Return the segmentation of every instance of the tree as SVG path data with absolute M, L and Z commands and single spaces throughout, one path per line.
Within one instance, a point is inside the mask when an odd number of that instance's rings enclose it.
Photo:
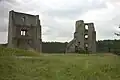
M 115 33 L 115 35 L 120 36 L 120 31 L 119 33 Z M 120 24 L 119 27 L 120 29 Z

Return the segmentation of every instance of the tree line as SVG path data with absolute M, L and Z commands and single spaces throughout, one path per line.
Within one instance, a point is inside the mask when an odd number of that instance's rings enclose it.
M 101 53 L 104 52 L 102 53 L 107 52 L 113 52 L 118 51 L 116 52 L 120 51 L 120 40 L 100 40 L 96 42 L 96 46 L 98 54 L 99 53 Z M 60 42 L 43 42 L 42 45 L 42 52 L 45 53 L 64 53 L 67 45 L 69 43 L 67 42 L 62 43 Z
M 120 54 L 120 40 L 100 40 L 96 42 L 96 48 L 98 49 L 96 49 L 98 53 L 114 52 L 119 52 Z M 65 53 L 66 47 L 68 43 L 69 42 L 63 42 L 65 43 L 59 42 L 42 42 L 42 52 L 45 53 Z M 0 46 L 7 47 L 7 44 L 1 44 Z

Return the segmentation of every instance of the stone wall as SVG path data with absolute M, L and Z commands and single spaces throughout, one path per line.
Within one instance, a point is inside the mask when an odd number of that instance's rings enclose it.
M 8 36 L 8 47 L 13 48 L 29 49 L 31 49 L 31 48 L 37 51 L 41 52 L 42 48 L 41 50 L 42 45 L 41 32 L 41 27 L 39 17 L 39 15 L 34 15 L 18 12 L 16 12 L 12 10 L 12 11 L 9 12 L 9 21 Z
M 70 41 L 68 45 L 67 44 L 66 52 L 69 52 L 67 53 L 72 52 L 76 52 L 76 46 L 77 48 L 78 49 L 80 49 L 77 51 L 83 50 L 81 51 L 86 51 L 86 50 L 90 52 L 96 52 L 96 32 L 94 26 L 94 24 L 92 23 L 84 23 L 84 21 L 82 20 L 78 20 L 77 22 L 76 20 L 75 28 L 74 39 Z

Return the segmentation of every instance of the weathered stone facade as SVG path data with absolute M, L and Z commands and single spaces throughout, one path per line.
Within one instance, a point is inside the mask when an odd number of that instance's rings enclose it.
M 12 10 L 12 11 L 9 12 L 9 21 L 8 36 L 8 47 L 11 48 L 18 48 L 27 50 L 30 49 L 35 49 L 33 50 L 37 51 L 41 52 L 42 50 L 42 44 L 41 31 L 41 27 L 39 17 L 39 15 L 33 15 L 17 12 L 16 12 Z
M 84 21 L 82 20 L 78 20 L 80 21 L 76 21 L 76 26 L 75 24 L 76 29 L 75 27 L 74 39 L 70 41 L 68 45 L 67 46 L 66 51 L 67 53 L 71 52 L 75 53 L 74 52 L 82 50 L 85 51 L 92 52 L 92 53 L 96 52 L 96 32 L 94 26 L 94 24 L 92 23 L 84 23 Z

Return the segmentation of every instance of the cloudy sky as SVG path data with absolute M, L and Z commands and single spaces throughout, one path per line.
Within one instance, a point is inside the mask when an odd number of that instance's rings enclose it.
M 83 20 L 86 22 L 94 22 L 96 31 L 97 31 L 97 40 L 110 39 L 120 39 L 114 35 L 114 32 L 120 31 L 118 28 L 117 30 L 119 23 L 120 25 L 120 0 L 0 0 L 0 43 L 7 43 L 7 39 L 8 21 L 8 12 L 11 10 L 32 14 L 38 14 L 40 17 L 42 28 L 42 35 L 43 41 L 57 41 L 62 42 L 69 41 L 73 38 L 73 34 L 75 30 L 75 21 L 78 20 Z

